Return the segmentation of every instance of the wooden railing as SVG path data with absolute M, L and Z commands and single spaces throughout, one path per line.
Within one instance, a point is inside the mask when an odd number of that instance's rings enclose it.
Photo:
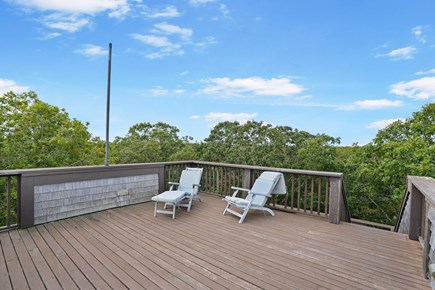
M 14 174 L 10 174 L 5 172 L 0 175 L 0 231 L 9 229 L 17 227 L 19 223 L 19 208 L 20 186 L 20 175 Z
M 427 278 L 435 273 L 435 259 L 431 258 L 435 256 L 433 249 L 435 245 L 431 245 L 433 239 L 435 234 L 435 179 L 430 177 L 408 176 L 407 179 L 407 189 L 405 192 L 397 223 L 394 231 L 407 234 L 410 240 L 419 240 L 423 246 L 423 271 Z M 434 273 L 430 273 L 429 269 L 431 264 Z M 435 283 L 432 281 L 433 287 L 435 287 Z
M 148 194 L 155 194 L 166 189 L 167 181 L 178 180 L 182 170 L 186 167 L 200 167 L 204 168 L 201 191 L 217 195 L 223 196 L 232 194 L 231 186 L 251 188 L 256 178 L 264 171 L 271 171 L 282 172 L 285 177 L 288 189 L 288 195 L 271 198 L 269 202 L 270 207 L 279 210 L 303 213 L 327 218 L 332 223 L 338 224 L 342 221 L 350 221 L 350 214 L 348 210 L 343 184 L 343 175 L 339 173 L 264 167 L 196 161 L 183 161 L 177 162 L 119 165 L 33 169 L 28 169 L 9 171 L 0 171 L 0 230 L 15 227 L 26 228 L 42 223 L 68 217 L 105 209 L 109 207 L 126 205 L 132 202 L 140 202 L 152 199 Z M 154 178 L 155 189 L 147 189 L 143 193 L 141 187 L 148 187 L 140 180 L 133 184 L 124 184 L 131 178 L 141 178 L 145 176 Z M 104 184 L 104 194 L 100 193 L 100 187 Z M 117 186 L 109 186 L 115 182 Z M 137 199 L 139 193 L 141 200 Z
M 269 200 L 269 207 L 276 209 L 286 211 L 296 212 L 318 216 L 327 217 L 331 223 L 337 224 L 341 221 L 350 221 L 350 213 L 348 207 L 343 185 L 343 173 L 325 172 L 264 167 L 195 161 L 179 162 L 167 163 L 165 167 L 165 174 L 168 180 L 178 180 L 181 170 L 189 166 L 200 167 L 204 168 L 204 171 L 201 183 L 201 191 L 207 193 L 223 196 L 232 194 L 231 186 L 250 188 L 257 177 L 264 171 L 283 172 L 288 189 L 288 195 L 274 197 Z

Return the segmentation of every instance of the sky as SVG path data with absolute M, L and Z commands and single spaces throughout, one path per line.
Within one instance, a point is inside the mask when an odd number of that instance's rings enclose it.
M 192 136 L 198 143 L 207 137 L 215 124 L 224 121 L 238 121 L 242 123 L 252 120 L 340 138 L 342 145 L 366 144 L 372 140 L 378 131 L 394 121 L 409 118 L 426 104 L 435 102 L 435 2 L 431 0 L 406 1 L 402 0 L 363 1 L 329 0 L 158 0 L 0 0 L 0 95 L 11 90 L 17 93 L 32 90 L 45 102 L 66 109 L 70 116 L 89 123 L 89 132 L 105 140 L 108 51 L 109 42 L 113 44 L 111 90 L 110 139 L 125 136 L 132 125 L 142 122 L 164 122 L 177 127 L 181 136 Z

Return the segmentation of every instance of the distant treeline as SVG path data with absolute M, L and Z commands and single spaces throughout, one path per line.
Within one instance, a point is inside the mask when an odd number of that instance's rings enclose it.
M 110 145 L 110 164 L 140 163 L 185 160 L 197 160 L 287 168 L 343 172 L 345 176 L 345 184 L 348 201 L 353 217 L 381 223 L 394 224 L 399 206 L 405 189 L 406 175 L 435 176 L 435 104 L 428 104 L 405 121 L 398 121 L 379 131 L 371 143 L 363 146 L 356 145 L 347 147 L 340 146 L 340 139 L 323 134 L 316 135 L 287 126 L 277 126 L 253 121 L 242 124 L 235 122 L 223 122 L 216 125 L 205 140 L 198 143 L 188 136 L 179 136 L 179 128 L 161 122 L 154 124 L 145 122 L 133 125 L 124 137 L 117 137 Z M 89 124 L 70 117 L 65 110 L 41 101 L 34 92 L 18 94 L 10 92 L 3 95 L 0 99 L 0 170 L 104 164 L 105 144 L 100 138 L 92 136 L 88 130 Z M 1 187 L 0 194 L 4 196 L 4 188 Z

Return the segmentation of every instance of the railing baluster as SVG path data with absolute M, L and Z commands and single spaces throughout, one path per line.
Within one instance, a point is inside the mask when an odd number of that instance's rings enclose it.
M 298 188 L 297 203 L 297 209 L 299 212 L 300 208 L 301 194 L 301 179 L 300 177 L 302 176 L 298 175 Z
M 311 195 L 310 207 L 310 211 L 311 215 L 313 213 L 314 201 L 314 178 L 315 177 L 311 176 L 311 191 L 310 195 Z
M 6 226 L 9 227 L 11 224 L 10 218 L 11 216 L 11 176 L 8 176 L 7 179 L 6 191 L 7 197 L 7 202 L 6 200 L 7 206 L 6 222 Z
M 294 176 L 292 173 L 291 180 L 291 210 L 293 210 L 294 206 L 294 184 L 295 186 L 294 181 Z
M 318 190 L 317 207 L 317 214 L 320 215 L 320 211 L 321 199 L 321 191 L 322 181 L 322 177 L 318 177 Z
M 328 206 L 329 196 L 329 182 L 330 182 L 329 178 L 326 178 L 325 195 L 325 206 L 324 213 L 325 211 L 325 216 L 328 217 L 328 208 L 329 204 Z
M 307 189 L 308 191 L 307 186 L 308 181 L 307 178 L 308 178 L 305 174 L 304 179 L 304 212 L 306 212 L 307 206 Z

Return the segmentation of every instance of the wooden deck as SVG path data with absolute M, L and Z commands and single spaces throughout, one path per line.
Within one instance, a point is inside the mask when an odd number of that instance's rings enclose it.
M 430 289 L 428 281 L 422 275 L 422 250 L 418 242 L 411 241 L 404 235 L 346 223 L 338 225 L 328 223 L 325 219 L 296 214 L 277 212 L 275 217 L 265 216 L 258 212 L 251 212 L 241 226 L 235 216 L 223 216 L 224 202 L 218 197 L 203 195 L 201 203 L 195 202 L 191 212 L 187 213 L 184 209 L 177 211 L 177 217 L 174 221 L 167 214 L 153 218 L 153 202 L 125 207 L 51 223 L 27 229 L 0 233 L 0 289 L 210 289 L 403 289 Z

